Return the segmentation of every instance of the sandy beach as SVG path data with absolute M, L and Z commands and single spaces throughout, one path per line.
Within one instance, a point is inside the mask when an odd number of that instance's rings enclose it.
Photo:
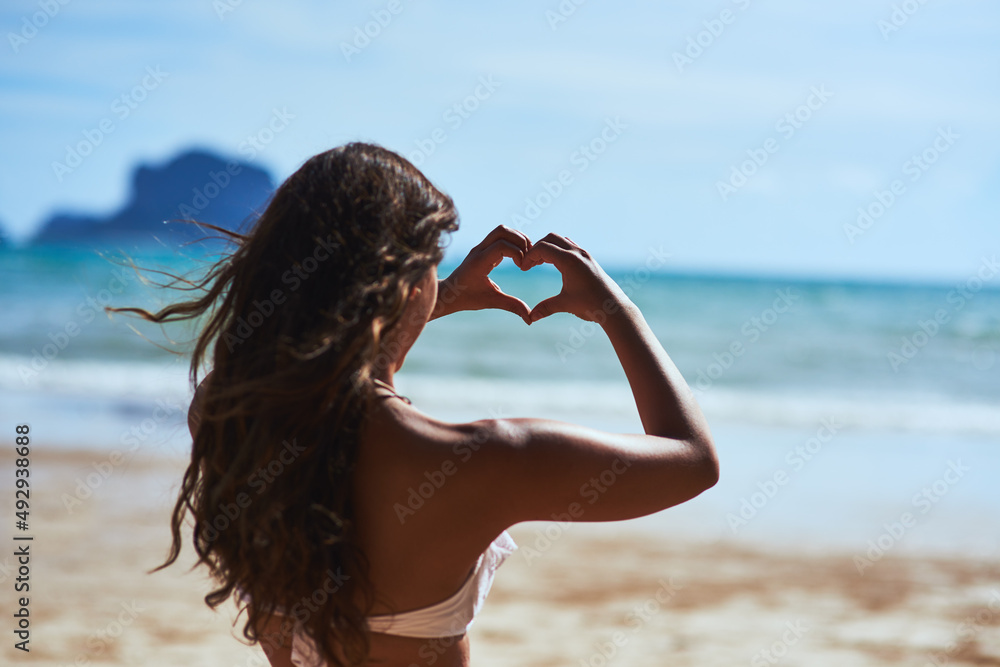
M 487 605 L 471 631 L 474 666 L 650 665 L 1000 665 L 1000 564 L 983 560 L 888 554 L 860 576 L 850 554 L 760 550 L 623 531 L 596 524 L 524 524 L 510 529 L 521 548 L 502 566 Z M 188 572 L 193 557 L 189 545 L 179 564 L 153 575 L 146 574 L 166 553 L 169 537 L 167 520 L 184 462 L 140 455 L 97 472 L 108 454 L 83 450 L 52 452 L 37 447 L 32 451 L 31 568 L 31 654 L 13 649 L 12 626 L 14 559 L 10 548 L 0 560 L 0 592 L 5 617 L 0 663 L 43 665 L 266 665 L 262 650 L 242 644 L 233 628 L 234 606 L 211 612 L 201 599 L 211 586 L 202 571 Z M 0 460 L 2 480 L 14 479 L 9 446 Z M 2 494 L 3 516 L 13 518 L 12 493 Z M 11 545 L 10 521 L 4 521 L 3 540 Z M 425 665 L 433 665 L 434 647 L 427 647 Z

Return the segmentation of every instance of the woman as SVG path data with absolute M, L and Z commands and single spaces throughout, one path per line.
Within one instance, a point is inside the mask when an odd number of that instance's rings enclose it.
M 204 598 L 214 608 L 232 596 L 246 604 L 245 637 L 261 643 L 272 665 L 424 665 L 431 645 L 437 666 L 469 665 L 468 626 L 488 591 L 495 570 L 515 547 L 505 530 L 516 523 L 569 514 L 581 522 L 622 520 L 650 514 L 691 499 L 717 482 L 718 464 L 708 426 L 690 390 L 632 302 L 584 249 L 554 233 L 533 244 L 524 234 L 501 226 L 491 232 L 447 279 L 438 280 L 442 235 L 458 228 L 454 204 L 405 159 L 376 145 L 352 143 L 312 157 L 280 187 L 250 233 L 234 236 L 238 248 L 197 285 L 205 295 L 154 313 L 126 308 L 159 322 L 207 316 L 192 358 L 192 378 L 210 356 L 212 371 L 200 385 L 191 408 L 192 456 L 172 518 L 173 543 L 163 569 L 178 557 L 185 513 L 194 515 L 194 547 L 220 586 Z M 455 425 L 432 418 L 395 392 L 392 378 L 427 321 L 459 311 L 504 308 L 530 323 L 561 311 L 599 323 L 610 338 L 630 383 L 646 434 L 619 434 L 543 419 L 493 419 Z M 562 291 L 532 308 L 499 290 L 487 275 L 506 256 L 523 270 L 552 263 L 564 277 Z M 581 503 L 581 487 L 611 469 L 617 476 L 594 503 Z M 406 503 L 408 490 L 436 478 L 435 493 L 416 511 Z

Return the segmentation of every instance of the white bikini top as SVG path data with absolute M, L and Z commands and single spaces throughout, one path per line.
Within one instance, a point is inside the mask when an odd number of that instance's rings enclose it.
M 479 557 L 473 570 L 460 589 L 447 599 L 430 606 L 393 615 L 368 616 L 368 623 L 370 631 L 402 636 L 426 638 L 457 636 L 465 633 L 483 605 L 492 585 L 496 570 L 517 548 L 511 536 L 504 530 Z
M 511 536 L 504 530 L 480 556 L 473 570 L 460 589 L 447 599 L 424 608 L 399 613 L 368 617 L 369 631 L 401 636 L 423 638 L 436 638 L 462 635 L 468 630 L 483 605 L 492 585 L 496 570 L 517 548 Z M 314 643 L 301 629 L 301 624 L 296 619 L 293 637 L 291 661 L 297 667 L 326 667 Z

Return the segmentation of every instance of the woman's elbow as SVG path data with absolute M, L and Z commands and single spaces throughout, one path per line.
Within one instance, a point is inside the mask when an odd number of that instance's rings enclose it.
M 713 487 L 718 483 L 720 476 L 720 466 L 718 456 L 710 436 L 697 444 L 699 453 L 697 466 L 698 470 L 698 477 L 701 482 L 703 487 L 703 491 Z
M 715 486 L 718 482 L 720 478 L 720 468 L 718 458 L 713 454 L 710 461 L 706 465 L 706 490 Z

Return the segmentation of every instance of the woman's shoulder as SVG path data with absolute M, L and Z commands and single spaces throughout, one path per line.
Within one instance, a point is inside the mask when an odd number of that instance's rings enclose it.
M 419 459 L 423 457 L 439 458 L 443 456 L 456 455 L 468 456 L 462 452 L 477 451 L 485 444 L 496 445 L 511 441 L 515 434 L 508 423 L 501 419 L 487 419 L 464 423 L 444 421 L 427 414 L 415 407 L 387 400 L 377 407 L 366 421 L 362 434 L 362 442 L 369 446 Z

